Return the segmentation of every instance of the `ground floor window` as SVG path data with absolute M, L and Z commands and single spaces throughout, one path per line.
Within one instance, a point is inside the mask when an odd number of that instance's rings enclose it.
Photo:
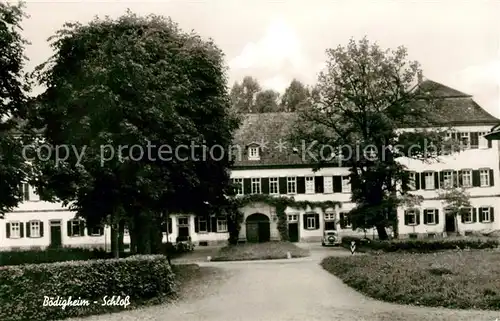
M 405 211 L 405 225 L 418 225 L 419 223 L 419 211 L 416 209 L 409 209 Z
M 462 222 L 465 223 L 472 223 L 473 221 L 472 208 L 464 208 L 461 210 Z
M 490 210 L 490 208 L 488 207 L 480 207 L 479 210 L 479 214 L 480 222 L 484 222 L 486 223 L 491 221 Z
M 228 231 L 227 220 L 223 219 L 217 219 L 217 232 L 226 232 Z
M 304 213 L 303 220 L 304 218 L 303 225 L 304 229 L 309 230 L 319 229 L 320 222 L 319 221 L 319 214 L 315 213 L 306 213 L 305 215 Z
M 438 210 L 436 209 L 425 209 L 424 212 L 424 224 L 426 224 L 433 225 L 438 223 Z
M 27 224 L 27 231 L 28 237 L 36 238 L 44 236 L 43 235 L 43 224 L 41 221 L 33 220 L 34 221 L 29 221 Z
M 11 222 L 7 224 L 7 230 L 8 234 L 7 237 L 10 238 L 21 238 L 21 223 L 19 222 Z

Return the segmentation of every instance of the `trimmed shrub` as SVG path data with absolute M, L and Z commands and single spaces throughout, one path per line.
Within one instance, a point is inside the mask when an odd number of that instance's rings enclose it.
M 113 254 L 102 249 L 67 248 L 49 248 L 44 250 L 35 250 L 0 252 L 0 266 L 9 265 L 34 264 L 49 263 L 69 261 L 77 261 L 113 258 Z M 120 253 L 120 258 L 131 256 L 131 253 L 126 252 L 124 253 Z
M 7 266 L 0 267 L 0 321 L 11 321 L 34 320 L 40 321 L 59 319 L 125 310 L 123 306 L 102 306 L 104 298 L 110 299 L 114 296 L 120 296 L 122 300 L 129 296 L 127 309 L 175 295 L 174 275 L 164 256 L 160 255 L 152 256 L 134 256 L 123 259 L 115 259 L 84 261 L 76 261 L 42 264 Z M 62 306 L 44 306 L 44 302 L 49 297 L 62 300 L 87 300 L 88 304 L 81 306 L 66 306 L 63 310 Z
M 446 250 L 465 249 L 491 249 L 499 246 L 499 241 L 493 239 L 477 238 L 459 238 L 423 240 L 400 240 L 384 241 L 363 239 L 354 237 L 342 237 L 342 246 L 346 248 L 350 248 L 351 242 L 356 241 L 356 250 L 360 252 L 365 252 L 370 250 L 388 252 L 396 252 L 400 251 L 405 252 L 426 253 Z

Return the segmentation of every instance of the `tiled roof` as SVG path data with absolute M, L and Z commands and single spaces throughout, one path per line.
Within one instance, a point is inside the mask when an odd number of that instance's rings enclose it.
M 453 98 L 462 97 L 460 98 L 472 97 L 472 96 L 459 91 L 449 87 L 437 82 L 427 79 L 421 83 L 418 87 L 417 92 L 425 92 L 432 91 L 434 96 L 440 97 Z
M 242 154 L 235 159 L 234 168 L 243 167 L 291 165 L 308 165 L 303 160 L 300 153 L 293 153 L 289 142 L 286 149 L 280 152 L 276 145 L 281 140 L 287 143 L 294 125 L 298 118 L 298 115 L 294 113 L 262 113 L 260 114 L 249 114 L 245 115 L 240 127 L 235 135 L 234 143 L 241 148 Z M 458 125 L 494 125 L 500 123 L 500 120 L 490 114 L 473 101 L 472 96 L 465 94 L 441 84 L 429 80 L 425 80 L 420 86 L 418 90 L 426 91 L 431 87 L 434 96 L 441 98 L 438 103 L 443 104 L 439 114 L 437 112 L 434 120 L 437 124 Z M 259 143 L 263 141 L 267 143 L 267 148 L 262 149 L 260 153 L 260 160 L 248 160 L 247 150 L 247 146 L 252 143 Z
M 288 140 L 292 131 L 292 127 L 298 118 L 297 113 L 264 113 L 248 114 L 244 115 L 241 125 L 235 135 L 233 145 L 238 146 L 242 152 L 235 158 L 235 166 L 274 165 L 280 165 L 284 164 L 293 165 L 303 164 L 301 156 L 293 152 Z M 260 160 L 248 160 L 248 155 L 247 146 L 254 143 L 260 144 L 264 142 L 265 146 L 260 151 Z M 278 144 L 281 139 L 285 146 L 280 153 Z

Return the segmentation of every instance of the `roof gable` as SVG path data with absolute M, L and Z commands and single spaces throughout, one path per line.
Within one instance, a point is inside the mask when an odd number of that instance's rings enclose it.
M 418 85 L 418 87 L 416 90 L 417 93 L 427 94 L 428 93 L 432 93 L 434 97 L 445 98 L 469 98 L 473 96 L 464 93 L 452 88 L 437 82 L 427 79 Z

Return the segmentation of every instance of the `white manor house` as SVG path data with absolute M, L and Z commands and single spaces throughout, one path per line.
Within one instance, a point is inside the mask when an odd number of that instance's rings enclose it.
M 423 196 L 424 200 L 417 208 L 398 208 L 399 225 L 399 238 L 425 238 L 446 236 L 449 232 L 466 235 L 473 232 L 486 232 L 500 229 L 494 213 L 499 211 L 500 190 L 499 163 L 500 165 L 498 140 L 487 141 L 484 137 L 500 120 L 492 116 L 478 105 L 471 96 L 443 85 L 427 80 L 423 82 L 438 87 L 438 92 L 444 99 L 446 114 L 442 127 L 455 129 L 448 135 L 462 139 L 470 148 L 459 153 L 443 157 L 441 162 L 427 163 L 408 159 L 402 160 L 414 179 L 414 193 Z M 324 230 L 337 230 L 339 235 L 377 236 L 375 231 L 353 231 L 346 213 L 356 206 L 350 200 L 349 169 L 341 167 L 326 167 L 316 172 L 286 145 L 280 145 L 287 137 L 296 118 L 294 113 L 248 114 L 235 136 L 235 142 L 246 148 L 242 158 L 235 162 L 231 175 L 234 182 L 240 184 L 239 195 L 263 194 L 291 196 L 298 201 L 336 201 L 342 203 L 340 207 L 327 209 L 315 208 L 286 208 L 290 241 L 320 242 Z M 43 248 L 51 244 L 80 247 L 110 247 L 110 227 L 87 229 L 82 221 L 74 218 L 75 214 L 60 204 L 41 201 L 30 186 L 24 184 L 25 201 L 0 221 L 0 250 L 31 248 Z M 190 236 L 195 244 L 200 245 L 226 242 L 229 237 L 226 220 L 213 217 L 196 217 L 192 215 L 172 215 L 169 221 L 169 232 L 164 234 L 164 241 L 174 241 L 179 236 Z M 253 203 L 242 208 L 244 218 L 240 231 L 240 241 L 262 241 L 262 237 L 272 240 L 280 240 L 276 209 L 264 203 Z M 457 225 L 454 218 L 446 215 L 445 204 L 438 197 L 439 191 L 455 181 L 467 189 L 470 194 L 471 209 L 459 216 Z M 124 243 L 130 243 L 127 234 Z M 260 145 L 264 140 L 268 146 Z

